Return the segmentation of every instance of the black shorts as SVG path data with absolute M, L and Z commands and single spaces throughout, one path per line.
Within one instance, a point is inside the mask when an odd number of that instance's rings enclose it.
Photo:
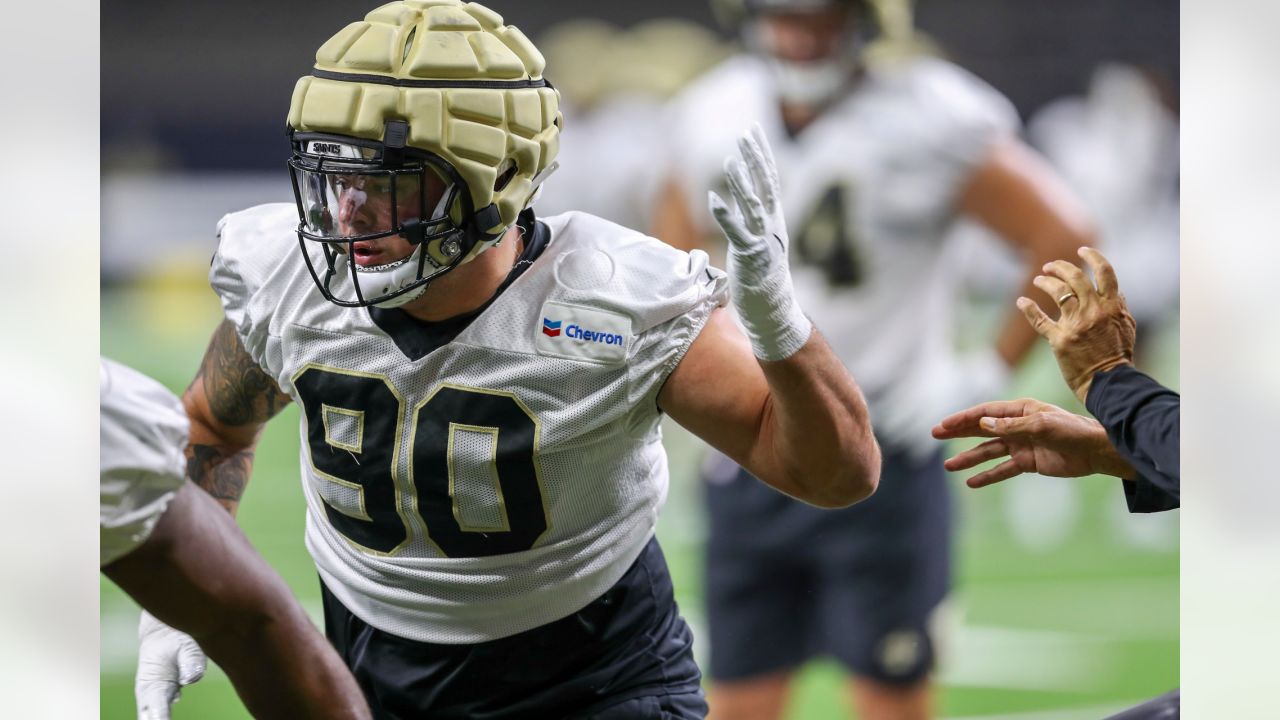
M 700 686 L 701 676 L 692 656 L 692 633 L 678 613 L 665 560 L 656 540 L 651 540 L 634 564 L 614 586 L 583 609 L 560 620 L 509 637 L 472 645 L 451 645 L 416 642 L 375 629 L 352 614 L 322 585 L 327 635 L 354 674 L 378 719 L 489 720 L 563 718 L 599 720 L 625 720 L 656 718 L 679 720 L 705 717 L 707 709 Z
M 1178 720 L 1180 713 L 1180 688 L 1179 688 L 1145 702 L 1114 715 L 1108 716 L 1105 720 Z
M 879 489 L 871 498 L 849 508 L 827 511 L 790 499 L 738 468 L 709 468 L 706 486 L 710 534 L 705 565 L 707 608 L 710 637 L 710 678 L 720 681 L 742 680 L 797 668 L 812 657 L 831 656 L 856 675 L 890 684 L 909 685 L 927 676 L 936 656 L 929 621 L 950 587 L 952 518 L 949 490 L 939 454 L 921 463 L 885 448 Z

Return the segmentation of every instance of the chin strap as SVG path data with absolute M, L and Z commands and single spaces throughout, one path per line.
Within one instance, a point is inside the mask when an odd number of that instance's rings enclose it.
M 487 230 L 501 223 L 501 214 L 496 204 L 491 204 L 481 209 L 474 213 L 472 222 L 478 233 L 483 236 Z M 506 228 L 501 229 L 504 232 Z

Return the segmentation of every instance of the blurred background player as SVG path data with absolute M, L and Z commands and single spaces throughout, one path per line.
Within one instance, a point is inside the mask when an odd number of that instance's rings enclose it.
M 667 165 L 665 158 L 674 146 L 669 142 L 668 100 L 690 81 L 731 54 L 731 47 L 702 25 L 675 18 L 650 19 L 625 29 L 599 19 L 575 19 L 555 24 L 539 38 L 539 46 L 555 73 L 554 81 L 561 94 L 561 110 L 571 131 L 562 136 L 556 182 L 547 184 L 536 203 L 544 216 L 575 209 L 606 218 L 626 227 L 648 228 Z
M 930 42 L 913 31 L 910 6 L 904 1 L 741 0 L 725 4 L 724 13 L 739 27 L 747 51 L 696 80 L 676 102 L 671 172 L 654 218 L 653 234 L 681 248 L 704 247 L 712 229 L 697 210 L 702 196 L 718 182 L 720 159 L 743 123 L 759 121 L 776 149 L 788 222 L 795 230 L 796 287 L 804 306 L 866 389 L 884 455 L 883 486 L 871 501 L 838 513 L 826 514 L 763 487 L 726 460 L 713 456 L 706 470 L 710 531 L 706 559 L 712 713 L 723 718 L 778 718 L 794 671 L 809 658 L 830 654 L 850 671 L 853 702 L 862 719 L 930 717 L 929 675 L 937 654 L 930 620 L 950 589 L 951 508 L 938 445 L 929 434 L 935 416 L 1000 391 L 1010 369 L 1029 350 L 1036 335 L 1017 312 L 1010 312 L 988 349 L 958 357 L 953 317 L 958 276 L 950 265 L 945 236 L 959 217 L 976 219 L 1001 237 L 1022 256 L 1025 295 L 1041 265 L 1093 240 L 1092 224 L 1045 163 L 1017 138 L 1018 118 L 1007 100 L 973 75 L 928 53 Z
M 357 720 L 371 716 L 353 677 L 274 571 L 257 554 L 231 518 L 207 494 L 185 479 L 188 420 L 179 399 L 156 381 L 116 362 L 101 360 L 101 422 L 100 531 L 102 571 L 144 607 L 139 639 L 167 662 L 139 666 L 135 687 L 140 720 L 166 720 L 182 686 L 198 680 L 205 672 L 205 651 L 227 672 L 248 710 L 257 718 L 323 718 Z

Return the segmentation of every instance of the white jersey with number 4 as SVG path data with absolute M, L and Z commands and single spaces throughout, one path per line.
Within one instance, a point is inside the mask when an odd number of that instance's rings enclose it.
M 761 125 L 776 155 L 791 246 L 794 281 L 802 309 L 811 317 L 866 393 L 875 419 L 886 404 L 925 391 L 936 396 L 940 378 L 955 378 L 951 309 L 956 281 L 947 264 L 943 243 L 956 216 L 956 198 L 997 137 L 1015 132 L 1018 118 L 1007 99 L 959 66 L 925 57 L 891 69 L 869 72 L 846 94 L 794 138 L 784 130 L 771 71 L 758 56 L 739 55 L 695 81 L 676 101 L 672 174 L 684 189 L 690 213 L 708 235 L 718 232 L 706 208 L 708 189 L 723 190 L 723 158 L 735 152 L 735 142 L 754 121 Z M 892 439 L 904 445 L 935 442 L 924 436 Z M 946 398 L 939 398 L 938 418 L 948 412 Z
M 248 352 L 301 407 L 301 468 L 307 505 L 306 542 L 326 585 L 344 605 L 371 625 L 401 637 L 435 643 L 474 643 L 512 635 L 567 616 L 594 600 L 618 580 L 650 539 L 667 490 L 667 461 L 661 442 L 657 393 L 725 294 L 725 278 L 699 251 L 690 255 L 594 216 L 572 212 L 542 220 L 551 240 L 533 263 L 455 336 L 439 336 L 442 325 L 420 326 L 401 312 L 338 307 L 325 300 L 316 289 L 296 245 L 297 213 L 293 205 L 264 205 L 224 217 L 210 279 Z
M 189 426 L 187 416 L 178 398 L 158 382 L 130 368 L 103 358 L 100 367 L 100 564 L 105 565 L 129 553 L 146 540 L 185 478 L 185 451 Z

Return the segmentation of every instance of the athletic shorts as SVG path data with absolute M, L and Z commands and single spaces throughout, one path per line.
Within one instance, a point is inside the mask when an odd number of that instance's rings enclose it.
M 700 685 L 701 675 L 692 655 L 692 633 L 678 612 L 665 560 L 656 539 L 650 541 L 637 560 L 614 586 L 581 610 L 560 620 L 505 638 L 472 645 L 448 645 L 411 641 L 372 627 L 351 613 L 322 585 L 326 633 L 355 676 L 379 720 L 433 719 L 504 720 L 519 718 L 572 718 L 584 720 L 686 719 L 705 718 L 707 708 Z
M 1176 689 L 1165 694 L 1114 715 L 1108 716 L 1107 720 L 1177 720 L 1180 716 L 1180 689 Z
M 705 469 L 710 532 L 705 567 L 707 610 L 710 635 L 710 677 L 717 681 L 741 680 L 795 669 L 812 658 L 832 657 L 855 675 L 892 685 L 912 685 L 926 676 L 936 660 L 930 621 L 950 586 L 952 517 L 949 490 L 939 454 L 921 462 L 885 448 L 879 488 L 871 498 L 839 511 L 816 508 L 777 492 L 725 459 Z

